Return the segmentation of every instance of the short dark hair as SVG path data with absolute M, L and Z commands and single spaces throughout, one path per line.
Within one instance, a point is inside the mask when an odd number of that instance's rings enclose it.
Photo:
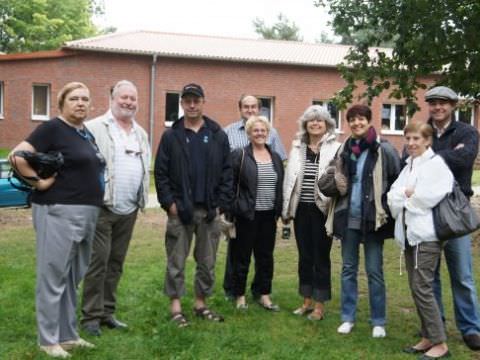
M 356 117 L 361 116 L 365 117 L 368 121 L 369 122 L 371 121 L 372 115 L 371 109 L 367 106 L 366 105 L 356 104 L 358 105 L 354 105 L 347 110 L 346 117 L 348 123 Z
M 238 102 L 239 109 L 241 109 L 244 99 L 248 97 L 252 97 L 256 99 L 257 101 L 258 108 L 260 109 L 261 105 L 261 100 L 255 96 L 250 94 L 242 94 Z

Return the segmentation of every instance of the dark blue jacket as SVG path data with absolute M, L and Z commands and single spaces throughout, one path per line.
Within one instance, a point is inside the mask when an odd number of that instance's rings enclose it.
M 471 181 L 474 163 L 478 153 L 479 141 L 479 135 L 477 129 L 470 125 L 452 119 L 451 123 L 442 135 L 438 138 L 436 134 L 436 129 L 434 128 L 433 144 L 432 148 L 434 152 L 442 157 L 452 172 L 462 191 L 465 195 L 469 197 L 473 195 Z M 459 149 L 454 149 L 461 144 L 464 144 Z M 427 122 L 432 126 L 432 119 Z
M 175 202 L 180 220 L 185 224 L 190 224 L 193 219 L 194 202 L 192 196 L 192 183 L 194 174 L 190 174 L 190 156 L 188 150 L 183 117 L 169 129 L 164 132 L 159 145 L 154 168 L 155 184 L 159 203 L 167 211 Z M 212 140 L 209 144 L 208 155 L 208 166 L 206 170 L 206 199 L 207 221 L 213 220 L 216 214 L 216 209 L 228 210 L 233 199 L 232 180 L 233 176 L 230 158 L 230 149 L 227 135 L 216 122 L 204 116 L 205 125 L 212 133 Z

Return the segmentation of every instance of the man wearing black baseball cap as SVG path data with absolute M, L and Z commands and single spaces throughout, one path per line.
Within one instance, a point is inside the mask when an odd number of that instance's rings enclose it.
M 223 317 L 209 309 L 206 304 L 206 298 L 213 293 L 216 256 L 219 240 L 220 213 L 227 209 L 233 198 L 233 176 L 230 160 L 230 151 L 228 137 L 217 123 L 203 114 L 203 109 L 205 102 L 205 94 L 201 86 L 193 83 L 184 86 L 181 95 L 181 106 L 185 115 L 174 123 L 171 129 L 165 130 L 159 145 L 154 169 L 155 181 L 159 203 L 167 212 L 168 218 L 165 237 L 167 258 L 167 265 L 164 292 L 170 299 L 171 320 L 179 327 L 188 326 L 188 320 L 183 312 L 180 299 L 185 294 L 184 277 L 185 264 L 188 257 L 193 236 L 195 233 L 194 257 L 197 264 L 194 285 L 195 299 L 193 312 L 197 317 L 207 320 L 219 322 L 223 321 Z
M 205 98 L 204 92 L 201 86 L 193 83 L 192 83 L 184 86 L 182 90 L 181 98 L 183 98 L 188 95 L 192 95 L 201 98 Z
M 437 86 L 427 91 L 424 98 L 428 104 L 430 118 L 428 122 L 434 128 L 434 135 L 432 149 L 445 160 L 465 195 L 469 197 L 473 195 L 471 181 L 474 163 L 478 153 L 479 139 L 478 131 L 471 125 L 455 120 L 454 112 L 458 101 L 458 95 L 450 88 L 443 86 Z M 445 243 L 444 252 L 450 276 L 456 322 L 466 344 L 471 350 L 480 350 L 480 316 L 476 290 L 472 270 L 471 241 L 470 234 L 455 239 L 451 239 Z M 443 313 L 439 267 L 437 269 L 434 286 L 436 298 Z

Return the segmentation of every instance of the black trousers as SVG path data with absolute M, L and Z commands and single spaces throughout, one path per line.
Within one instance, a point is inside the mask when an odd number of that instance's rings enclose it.
M 299 292 L 302 297 L 311 297 L 318 302 L 323 302 L 331 299 L 331 267 L 330 254 L 332 243 L 332 239 L 327 236 L 325 226 L 326 217 L 318 208 L 314 203 L 306 203 L 300 202 L 297 208 L 294 220 L 294 226 L 295 234 L 299 255 L 298 269 L 299 279 Z
M 233 267 L 233 293 L 236 297 L 245 295 L 246 284 L 252 252 L 255 260 L 255 275 L 251 286 L 251 290 L 254 297 L 270 294 L 271 292 L 274 267 L 273 253 L 275 245 L 276 225 L 276 221 L 274 211 L 256 211 L 254 219 L 250 220 L 241 217 L 237 218 L 236 226 L 237 238 L 232 243 Z

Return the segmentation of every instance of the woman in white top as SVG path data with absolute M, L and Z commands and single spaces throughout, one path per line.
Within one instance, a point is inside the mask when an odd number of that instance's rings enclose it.
M 331 271 L 330 252 L 333 240 L 326 233 L 325 225 L 327 209 L 330 199 L 321 194 L 316 185 L 318 179 L 324 172 L 336 153 L 341 144 L 336 139 L 335 129 L 336 125 L 326 108 L 316 105 L 307 108 L 299 120 L 299 131 L 296 138 L 293 142 L 286 171 L 283 189 L 283 206 L 282 217 L 285 224 L 294 218 L 294 227 L 299 257 L 298 265 L 299 285 L 299 293 L 303 298 L 303 304 L 293 312 L 296 316 L 308 314 L 309 320 L 322 320 L 324 312 L 324 303 L 331 299 Z
M 440 156 L 436 156 L 431 147 L 433 131 L 430 125 L 422 123 L 410 123 L 405 127 L 404 132 L 409 157 L 404 168 L 388 193 L 388 202 L 392 215 L 395 219 L 395 238 L 400 247 L 405 251 L 405 260 L 411 292 L 421 321 L 421 329 L 422 339 L 416 344 L 403 350 L 413 354 L 425 353 L 421 359 L 436 359 L 450 356 L 446 342 L 446 335 L 439 307 L 434 297 L 433 284 L 435 270 L 441 257 L 442 244 L 436 236 L 433 219 L 432 210 L 452 189 L 454 178 L 448 167 Z

